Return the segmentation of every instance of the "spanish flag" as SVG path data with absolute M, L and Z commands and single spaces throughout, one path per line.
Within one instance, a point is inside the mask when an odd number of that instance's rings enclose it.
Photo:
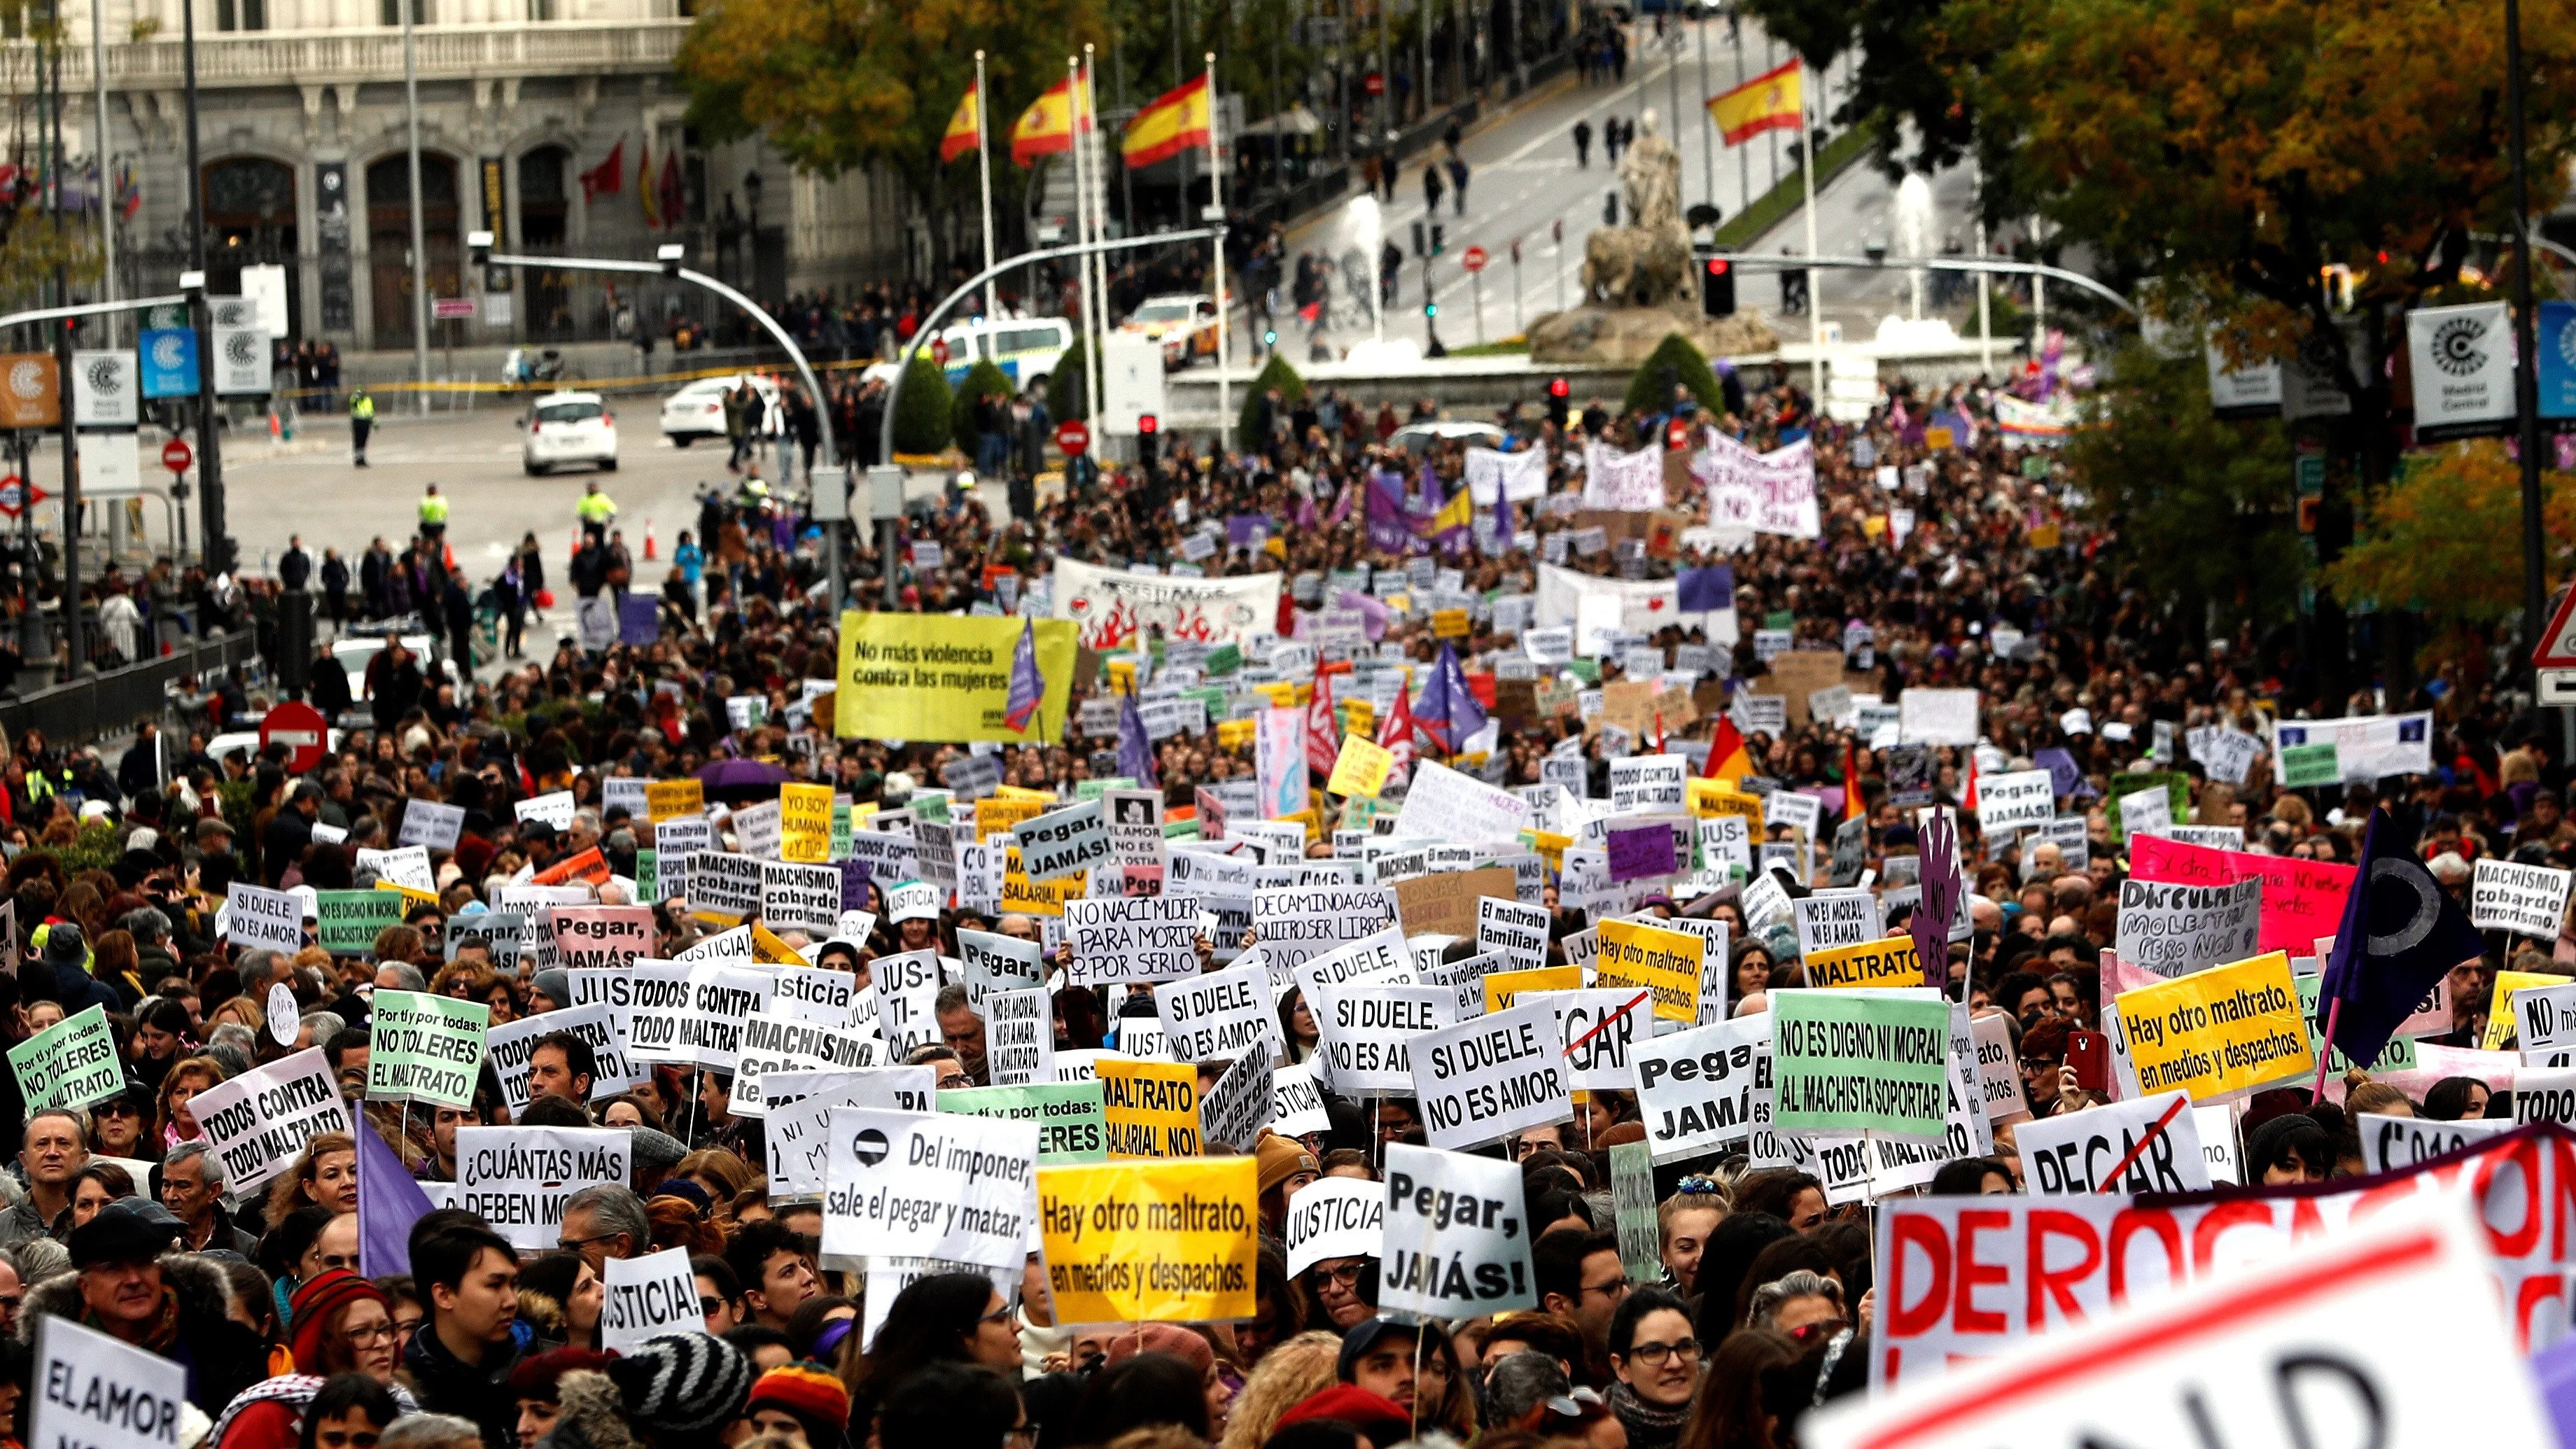
M 1458 530 L 1468 530 L 1472 527 L 1473 511 L 1471 489 L 1462 485 L 1444 505 L 1419 527 L 1425 537 L 1436 537 Z
M 1744 740 L 1732 720 L 1722 715 L 1719 719 L 1701 778 L 1719 780 L 1733 787 L 1751 772 L 1752 766 Z
M 1027 168 L 1037 156 L 1070 152 L 1075 118 L 1073 89 L 1070 77 L 1052 87 L 1033 102 L 1016 123 L 1011 134 L 1011 152 L 1014 163 Z M 1086 131 L 1092 124 L 1092 106 L 1084 104 L 1081 123 Z
M 942 138 L 940 152 L 940 160 L 945 164 L 977 148 L 982 140 L 982 113 L 980 91 L 977 83 L 970 83 Z
M 1126 128 L 1120 145 L 1125 165 L 1131 169 L 1142 168 L 1181 154 L 1184 150 L 1209 146 L 1211 138 L 1211 109 L 1208 79 L 1203 72 L 1199 77 L 1166 93 L 1134 115 Z
M 654 164 L 650 144 L 651 138 L 649 128 L 645 134 L 637 168 L 636 183 L 643 214 L 648 230 L 658 230 L 664 225 L 655 188 Z
M 1755 136 L 1773 130 L 1800 131 L 1803 123 L 1803 61 L 1794 60 L 1707 101 L 1707 108 L 1726 145 L 1736 146 Z

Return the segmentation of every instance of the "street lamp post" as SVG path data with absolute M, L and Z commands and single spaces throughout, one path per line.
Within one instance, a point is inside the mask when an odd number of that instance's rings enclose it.
M 2505 0 L 2507 98 L 2514 232 L 2519 248 L 2514 273 L 2515 396 L 2516 400 L 2524 564 L 2522 636 L 2526 661 L 2536 655 L 2541 643 L 2547 587 L 2543 542 L 2534 301 L 2531 278 L 2534 259 L 2526 162 L 2526 126 L 2518 0 Z
M 745 175 L 743 185 L 748 210 L 745 246 L 742 253 L 744 290 L 756 296 L 760 288 L 759 261 L 759 206 L 765 182 L 761 172 L 755 168 Z

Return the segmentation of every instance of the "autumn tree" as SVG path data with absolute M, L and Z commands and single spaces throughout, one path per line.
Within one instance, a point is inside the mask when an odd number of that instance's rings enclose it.
M 2352 546 L 2321 575 L 2325 584 L 2347 598 L 2420 613 L 2433 630 L 2424 656 L 2457 661 L 2480 676 L 2490 649 L 2506 640 L 2504 625 L 2522 609 L 2521 572 L 2507 563 L 2522 529 L 2519 468 L 2500 442 L 2481 440 L 2450 445 L 2415 457 L 2377 497 Z M 2563 576 L 2576 552 L 2576 479 L 2554 469 L 2544 473 L 2544 549 L 2553 577 Z

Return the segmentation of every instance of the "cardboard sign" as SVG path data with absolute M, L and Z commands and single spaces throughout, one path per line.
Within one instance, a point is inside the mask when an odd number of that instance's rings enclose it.
M 1259 1218 L 1256 1162 L 1251 1156 L 1196 1161 L 1113 1162 L 1095 1166 L 1046 1167 L 1038 1173 L 1038 1195 L 1050 1294 L 1059 1321 L 1105 1323 L 1226 1321 L 1254 1317 Z
M 2224 886 L 2170 885 L 2132 879 L 2120 883 L 2116 946 L 2122 961 L 2171 979 L 2253 956 L 2260 937 L 2262 881 L 2252 878 Z
M 586 1187 L 608 1183 L 623 1184 L 630 1180 L 632 1135 L 621 1128 L 486 1127 L 466 1126 L 455 1129 L 457 1180 L 453 1205 L 477 1214 L 514 1247 L 530 1252 L 553 1248 L 560 1239 L 565 1199 Z
M 470 1105 L 482 1065 L 490 1012 L 488 1004 L 429 994 L 379 988 L 371 998 L 370 1047 L 366 1100 L 397 1101 L 462 1108 Z
M 2139 1091 L 2152 1094 L 2179 1088 L 2201 1103 L 2279 1081 L 2305 1078 L 2316 1070 L 2287 955 L 2276 952 L 2158 985 L 2119 993 L 2117 1000 L 2120 1033 Z
M 1543 996 L 1454 1026 L 1422 1034 L 1408 1044 L 1414 1087 L 1431 1144 L 1447 1150 L 1473 1149 L 1535 1125 L 1571 1119 L 1572 1085 L 1554 1006 Z
M 61 1315 L 46 1314 L 35 1319 L 29 1435 L 32 1443 L 93 1449 L 165 1449 L 179 1441 L 179 1424 L 188 1404 L 188 1368 L 174 1358 L 132 1346 Z
M 2213 1186 L 2192 1110 L 2170 1110 L 2187 1100 L 2181 1092 L 2168 1092 L 2025 1122 L 2015 1130 L 2030 1191 L 2038 1196 L 2101 1193 L 2113 1168 L 2126 1161 L 2129 1165 L 2115 1182 L 2119 1191 L 2135 1193 L 2201 1190 Z
M 1290 1276 L 1297 1277 L 1318 1261 L 1358 1257 L 1381 1258 L 1383 1251 L 1382 1225 L 1388 1199 L 1387 1186 L 1375 1181 L 1337 1177 L 1319 1179 L 1300 1189 L 1289 1199 L 1283 1234 Z
M 1194 975 L 1199 971 L 1197 944 L 1199 930 L 1197 901 L 1187 897 L 1163 896 L 1130 898 L 1073 900 L 1065 902 L 1065 929 L 1074 951 L 1068 981 L 1079 986 L 1168 981 Z
M 1628 921 L 1603 920 L 1597 927 L 1600 950 L 1595 967 L 1595 981 L 1601 986 L 1652 991 L 1652 1015 L 1667 1020 L 1693 1023 L 1697 1018 L 1705 961 L 1705 942 L 1696 934 Z
M 604 1266 L 600 1324 L 601 1347 L 610 1352 L 632 1353 L 654 1337 L 671 1332 L 704 1331 L 705 1321 L 687 1249 L 676 1247 L 628 1259 L 609 1259 Z
M 1381 1312 L 1453 1321 L 1536 1306 L 1537 1300 L 1519 1169 L 1511 1162 L 1394 1142 L 1385 1149 L 1386 1204 L 1381 1225 L 1383 1253 L 1378 1303 Z
M 1744 1140 L 1750 1132 L 1756 1089 L 1770 1089 L 1770 1024 L 1757 1016 L 1684 1030 L 1637 1043 L 1631 1054 L 1640 1115 L 1655 1164 L 1708 1155 L 1731 1143 Z
M 1782 990 L 1771 995 L 1774 1066 L 1774 1119 L 1780 1130 L 1797 1132 L 1876 1131 L 1907 1137 L 1941 1137 L 1946 1123 L 1945 1081 L 1949 1047 L 1949 1012 L 1940 999 L 1869 995 L 1846 991 Z
M 2576 881 L 2576 872 L 2543 866 L 2519 864 L 2482 857 L 2474 863 L 2470 900 L 2470 922 L 2480 930 L 2499 930 L 2554 943 L 2564 920 L 2571 879 Z
M 348 1113 L 322 1049 L 314 1046 L 203 1090 L 191 1099 L 190 1108 L 221 1165 L 227 1189 L 246 1196 L 292 1166 L 309 1141 L 320 1133 L 347 1131 Z

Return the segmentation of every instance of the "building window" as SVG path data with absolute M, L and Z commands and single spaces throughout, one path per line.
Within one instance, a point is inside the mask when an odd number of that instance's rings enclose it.
M 551 22 L 559 19 L 557 0 L 527 0 L 527 19 L 532 22 Z
M 216 7 L 217 30 L 224 32 L 244 32 L 263 31 L 267 29 L 266 0 L 217 0 Z
M 399 27 L 404 23 L 399 0 L 378 0 L 380 23 L 387 27 Z M 412 22 L 416 27 L 431 24 L 427 0 L 411 0 Z

